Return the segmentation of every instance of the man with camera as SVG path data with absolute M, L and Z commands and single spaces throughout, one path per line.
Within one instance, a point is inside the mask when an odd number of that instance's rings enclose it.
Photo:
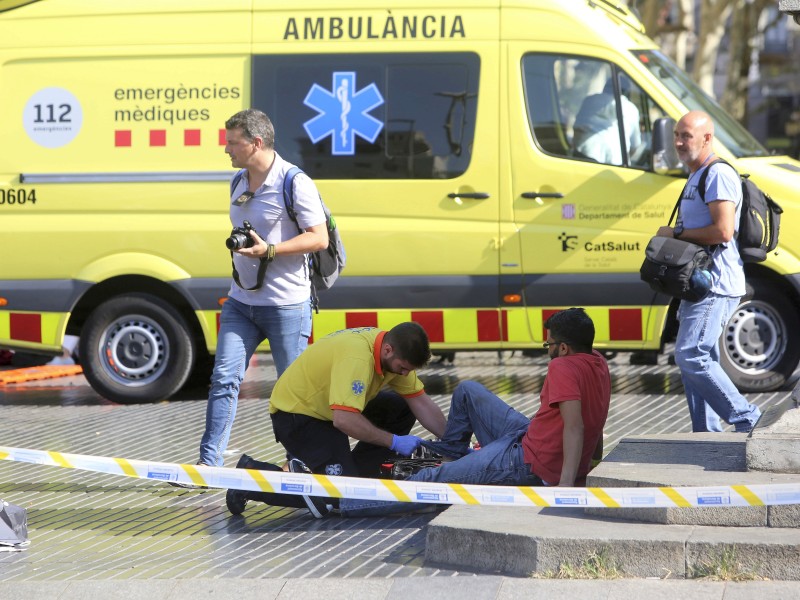
M 300 234 L 286 211 L 283 196 L 284 175 L 293 165 L 282 159 L 274 150 L 274 127 L 267 115 L 256 109 L 247 109 L 232 116 L 226 123 L 226 152 L 230 157 L 232 166 L 241 169 L 232 179 L 230 213 L 233 231 L 225 242 L 232 255 L 234 279 L 221 313 L 216 356 L 207 408 L 205 432 L 202 437 L 198 465 L 221 466 L 235 415 L 240 385 L 252 355 L 264 339 L 268 340 L 279 377 L 306 347 L 311 333 L 310 281 L 306 254 L 326 248 L 328 237 L 322 205 L 315 184 L 303 173 L 294 178 L 293 189 L 298 224 L 303 230 Z

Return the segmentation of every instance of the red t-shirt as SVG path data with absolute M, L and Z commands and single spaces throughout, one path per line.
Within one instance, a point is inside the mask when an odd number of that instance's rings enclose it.
M 531 465 L 533 473 L 549 484 L 557 485 L 560 479 L 563 460 L 563 423 L 557 403 L 565 401 L 580 401 L 584 430 L 584 442 L 576 482 L 584 483 L 590 467 L 591 458 L 602 432 L 608 414 L 610 399 L 610 376 L 606 359 L 596 349 L 592 354 L 580 353 L 551 359 L 541 393 L 541 405 L 522 441 L 525 462 Z

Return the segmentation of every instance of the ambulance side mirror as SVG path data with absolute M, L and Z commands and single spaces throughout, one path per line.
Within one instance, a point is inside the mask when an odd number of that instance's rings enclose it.
M 684 166 L 679 159 L 673 143 L 673 134 L 676 123 L 674 119 L 670 118 L 659 118 L 653 123 L 652 136 L 652 170 L 656 173 L 662 175 L 680 175 L 684 173 Z

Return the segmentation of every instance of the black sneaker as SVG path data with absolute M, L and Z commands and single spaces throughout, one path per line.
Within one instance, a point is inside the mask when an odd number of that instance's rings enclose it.
M 324 517 L 332 510 L 333 506 L 327 503 L 326 498 L 322 497 L 306 495 L 301 495 L 308 509 L 315 518 L 320 519 Z M 288 463 L 289 472 L 298 473 L 312 474 L 312 472 L 300 459 L 292 458 Z
M 246 491 L 242 490 L 229 489 L 226 493 L 226 505 L 231 514 L 236 515 L 241 515 L 245 510 L 248 500 L 246 496 Z M 244 453 L 240 458 L 236 465 L 236 468 L 248 469 L 252 467 L 253 459 Z
M 194 484 L 192 483 L 185 483 L 177 481 L 169 481 L 167 482 L 170 486 L 186 489 L 192 489 L 203 490 L 208 489 L 208 486 Z M 197 461 L 196 465 L 201 466 L 209 466 L 201 461 Z
M 246 496 L 246 492 L 242 490 L 227 489 L 225 500 L 227 507 L 231 514 L 235 516 L 241 515 L 245 510 L 248 500 Z

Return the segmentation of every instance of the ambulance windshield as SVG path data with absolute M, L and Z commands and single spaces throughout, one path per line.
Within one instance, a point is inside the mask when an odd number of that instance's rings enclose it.
M 730 115 L 713 99 L 691 80 L 689 76 L 660 51 L 633 51 L 636 58 L 690 110 L 699 110 L 707 112 L 715 123 L 715 134 L 722 144 L 738 158 L 753 156 L 768 156 L 769 152 L 738 122 Z

